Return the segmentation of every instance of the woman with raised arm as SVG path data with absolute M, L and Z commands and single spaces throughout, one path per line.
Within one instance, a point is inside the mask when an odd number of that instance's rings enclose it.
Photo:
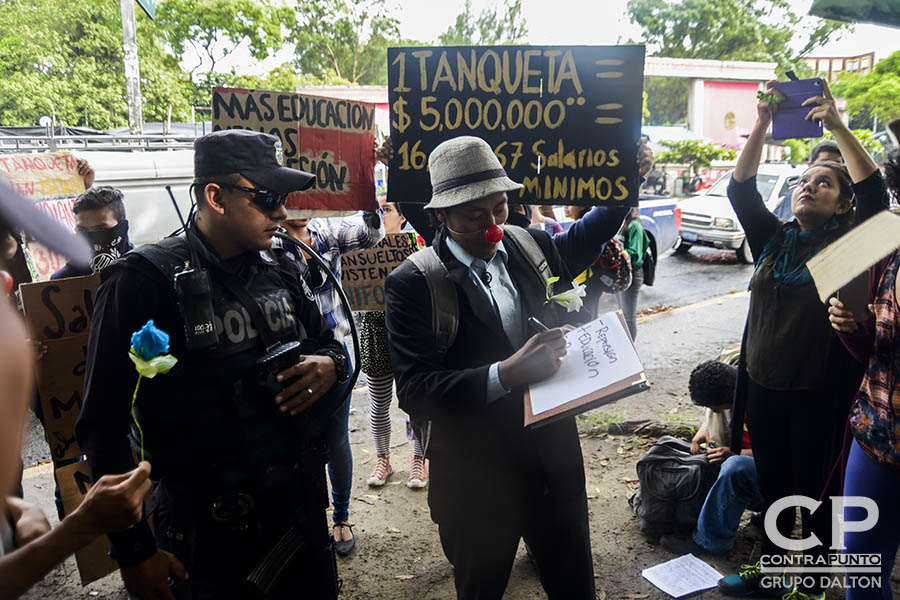
M 791 197 L 792 221 L 782 222 L 765 207 L 755 182 L 766 133 L 778 104 L 762 101 L 758 105 L 758 118 L 732 176 L 727 193 L 744 230 L 757 265 L 750 284 L 750 305 L 744 333 L 734 408 L 736 415 L 745 414 L 766 511 L 778 499 L 797 494 L 814 498 L 840 494 L 838 477 L 829 477 L 840 453 L 843 428 L 851 401 L 862 377 L 863 367 L 846 349 L 830 326 L 826 306 L 821 303 L 806 262 L 859 221 L 886 207 L 881 178 L 873 161 L 841 121 L 826 85 L 823 96 L 808 99 L 805 103 L 811 109 L 806 119 L 819 120 L 835 135 L 847 165 L 829 162 L 812 165 L 803 173 Z M 794 600 L 825 597 L 820 585 L 792 589 L 763 571 L 759 561 L 719 581 L 719 590 L 728 595 L 787 594 Z M 784 554 L 783 537 L 789 537 L 794 525 L 793 508 L 777 513 L 777 532 L 768 527 L 761 554 L 764 567 L 769 557 Z M 827 553 L 831 532 L 830 512 L 821 509 L 812 514 L 802 511 L 804 538 L 813 533 L 825 543 L 807 551 L 813 555 Z

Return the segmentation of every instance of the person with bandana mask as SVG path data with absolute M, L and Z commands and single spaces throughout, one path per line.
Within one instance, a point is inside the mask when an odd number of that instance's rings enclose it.
M 77 198 L 72 208 L 77 232 L 89 242 L 92 252 L 92 260 L 89 268 L 85 267 L 80 268 L 68 263 L 52 275 L 50 279 L 57 279 L 89 275 L 93 272 L 99 272 L 134 247 L 128 236 L 128 226 L 123 199 L 123 193 L 119 190 L 108 186 L 90 187 Z

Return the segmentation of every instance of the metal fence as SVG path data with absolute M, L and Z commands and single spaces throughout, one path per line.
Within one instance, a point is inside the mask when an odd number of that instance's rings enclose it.
M 193 148 L 193 143 L 197 136 L 181 134 L 177 135 L 155 134 L 157 135 L 63 135 L 55 136 L 45 135 L 0 137 L 0 152 L 10 153 L 73 150 L 104 150 L 135 151 L 187 149 Z

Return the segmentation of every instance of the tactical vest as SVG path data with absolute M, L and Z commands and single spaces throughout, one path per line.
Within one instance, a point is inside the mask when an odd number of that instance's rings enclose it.
M 145 452 L 154 465 L 154 473 L 176 487 L 184 482 L 212 497 L 227 491 L 250 491 L 261 489 L 267 467 L 295 465 L 311 442 L 304 419 L 282 415 L 274 401 L 272 393 L 261 386 L 256 361 L 267 352 L 248 311 L 221 281 L 221 273 L 228 268 L 212 256 L 202 256 L 201 263 L 209 270 L 218 343 L 214 348 L 192 353 L 186 351 L 183 328 L 171 327 L 171 351 L 180 361 L 170 373 L 142 383 L 136 410 L 143 429 Z M 260 307 L 272 331 L 280 341 L 302 341 L 308 337 L 300 319 L 298 302 L 307 301 L 288 292 L 302 289 L 296 271 L 277 250 L 260 251 L 259 260 L 242 266 L 238 275 Z M 117 267 L 137 269 L 171 291 L 172 310 L 178 311 L 172 278 L 191 258 L 185 238 L 173 237 L 131 251 Z

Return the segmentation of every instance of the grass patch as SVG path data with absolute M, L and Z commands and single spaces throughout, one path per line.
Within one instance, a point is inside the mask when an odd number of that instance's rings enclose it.
M 608 426 L 614 423 L 621 423 L 627 421 L 627 415 L 625 410 L 598 410 L 600 409 L 581 414 L 582 423 L 591 429 L 599 427 Z

